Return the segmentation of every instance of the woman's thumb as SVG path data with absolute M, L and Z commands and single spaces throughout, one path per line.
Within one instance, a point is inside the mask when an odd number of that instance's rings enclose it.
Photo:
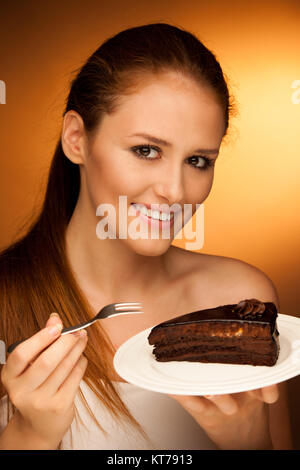
M 61 323 L 62 325 L 62 322 L 58 313 L 54 312 L 50 314 L 49 319 L 48 319 L 46 324 L 45 327 L 53 326 L 57 324 L 57 323 Z

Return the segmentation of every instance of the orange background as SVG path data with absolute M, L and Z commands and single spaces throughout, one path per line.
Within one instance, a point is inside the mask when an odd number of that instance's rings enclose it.
M 215 52 L 227 76 L 239 109 L 239 115 L 233 121 L 227 142 L 223 146 L 216 168 L 213 190 L 205 204 L 205 241 L 202 251 L 241 259 L 262 269 L 274 282 L 278 290 L 283 313 L 300 316 L 300 290 L 299 286 L 300 262 L 299 238 L 300 234 L 299 207 L 300 143 L 300 104 L 292 104 L 292 83 L 300 78 L 300 0 L 242 1 L 154 0 L 150 2 L 105 0 L 23 1 L 15 0 L 1 4 L 0 27 L 0 79 L 5 81 L 7 89 L 6 104 L 0 106 L 0 134 L 1 144 L 0 177 L 0 247 L 10 243 L 21 225 L 41 200 L 51 159 L 61 126 L 61 116 L 72 74 L 106 38 L 126 28 L 150 22 L 167 22 L 190 30 Z
M 138 1 L 70 1 L 56 2 L 48 1 L 8 1 L 1 7 L 0 28 L 0 79 L 6 82 L 6 104 L 0 106 L 1 157 L 0 166 L 0 213 L 1 221 L 0 248 L 11 242 L 21 224 L 41 199 L 51 158 L 61 125 L 61 115 L 72 74 L 107 37 L 127 27 L 154 21 L 165 21 L 191 30 L 216 53 L 227 75 L 239 109 L 239 116 L 233 119 L 227 142 L 223 144 L 216 170 L 213 189 L 205 204 L 205 239 L 202 251 L 242 259 L 258 267 L 271 277 L 279 292 L 282 312 L 300 316 L 299 268 L 300 264 L 299 236 L 300 232 L 299 204 L 300 148 L 299 140 L 300 104 L 292 104 L 292 82 L 300 79 L 300 2 L 288 0 L 247 2 L 156 1 L 142 3 Z

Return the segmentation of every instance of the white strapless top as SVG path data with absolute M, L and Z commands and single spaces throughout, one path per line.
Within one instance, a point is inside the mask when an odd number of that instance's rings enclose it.
M 107 434 L 100 430 L 86 409 L 77 393 L 75 400 L 75 405 L 85 426 L 78 421 L 78 426 L 74 418 L 71 426 L 73 445 L 71 445 L 70 430 L 64 436 L 62 442 L 62 450 L 143 450 L 147 449 L 154 450 L 207 450 L 216 449 L 216 447 L 203 430 L 182 406 L 172 398 L 165 394 L 146 390 L 127 382 L 113 382 L 119 392 L 122 399 L 135 419 L 139 422 L 149 437 L 149 441 L 145 439 L 140 432 L 124 421 L 124 426 L 119 423 L 104 406 L 86 383 L 82 379 L 80 387 L 91 410 L 102 427 L 106 430 Z M 6 404 L 4 408 L 2 404 L 6 402 L 6 396 L 1 399 L 0 414 L 0 433 L 7 424 L 5 418 Z

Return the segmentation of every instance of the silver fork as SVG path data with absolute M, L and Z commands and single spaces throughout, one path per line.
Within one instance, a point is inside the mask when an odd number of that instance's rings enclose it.
M 80 330 L 85 328 L 91 325 L 98 320 L 126 314 L 138 314 L 143 313 L 142 306 L 141 302 L 124 302 L 120 303 L 116 303 L 110 304 L 104 307 L 100 310 L 96 316 L 84 323 L 74 326 L 69 327 L 62 329 L 60 336 Z M 23 339 L 12 344 L 8 347 L 7 352 L 10 353 L 14 350 L 17 345 L 24 341 Z
M 61 331 L 61 335 L 68 334 L 68 333 L 77 331 L 87 327 L 91 325 L 98 320 L 126 314 L 139 313 L 144 313 L 141 309 L 141 303 L 135 302 L 124 302 L 122 303 L 116 303 L 110 304 L 106 306 L 99 311 L 97 315 L 90 320 L 86 322 L 73 327 L 69 327 L 65 328 Z M 137 310 L 131 310 L 135 308 Z

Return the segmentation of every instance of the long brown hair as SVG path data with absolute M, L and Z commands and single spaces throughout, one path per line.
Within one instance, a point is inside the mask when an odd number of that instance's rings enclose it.
M 22 338 L 28 338 L 44 327 L 51 312 L 58 312 L 64 325 L 68 326 L 85 321 L 95 314 L 77 283 L 68 263 L 65 248 L 65 232 L 77 202 L 80 188 L 79 166 L 71 162 L 64 154 L 60 137 L 53 156 L 44 199 L 41 209 L 22 237 L 3 250 L 0 255 L 0 337 L 8 345 Z M 118 107 L 120 97 L 133 92 L 141 84 L 143 79 L 170 70 L 183 74 L 201 85 L 205 84 L 213 89 L 224 110 L 225 135 L 227 131 L 232 102 L 223 72 L 214 54 L 206 48 L 194 34 L 178 27 L 164 23 L 151 23 L 122 31 L 107 40 L 91 55 L 72 81 L 63 116 L 68 110 L 75 110 L 82 117 L 87 135 L 92 138 L 105 113 L 113 113 Z M 130 413 L 109 377 L 110 373 L 108 357 L 114 353 L 113 344 L 99 324 L 97 328 L 90 328 L 89 340 L 84 353 L 89 360 L 84 379 L 115 418 L 131 424 L 146 437 L 143 429 Z M 79 389 L 80 396 L 92 417 L 103 431 L 101 424 L 97 421 Z M 0 398 L 7 393 L 0 383 Z M 99 360 L 99 349 L 101 349 L 101 360 Z M 8 399 L 8 418 L 10 408 Z

